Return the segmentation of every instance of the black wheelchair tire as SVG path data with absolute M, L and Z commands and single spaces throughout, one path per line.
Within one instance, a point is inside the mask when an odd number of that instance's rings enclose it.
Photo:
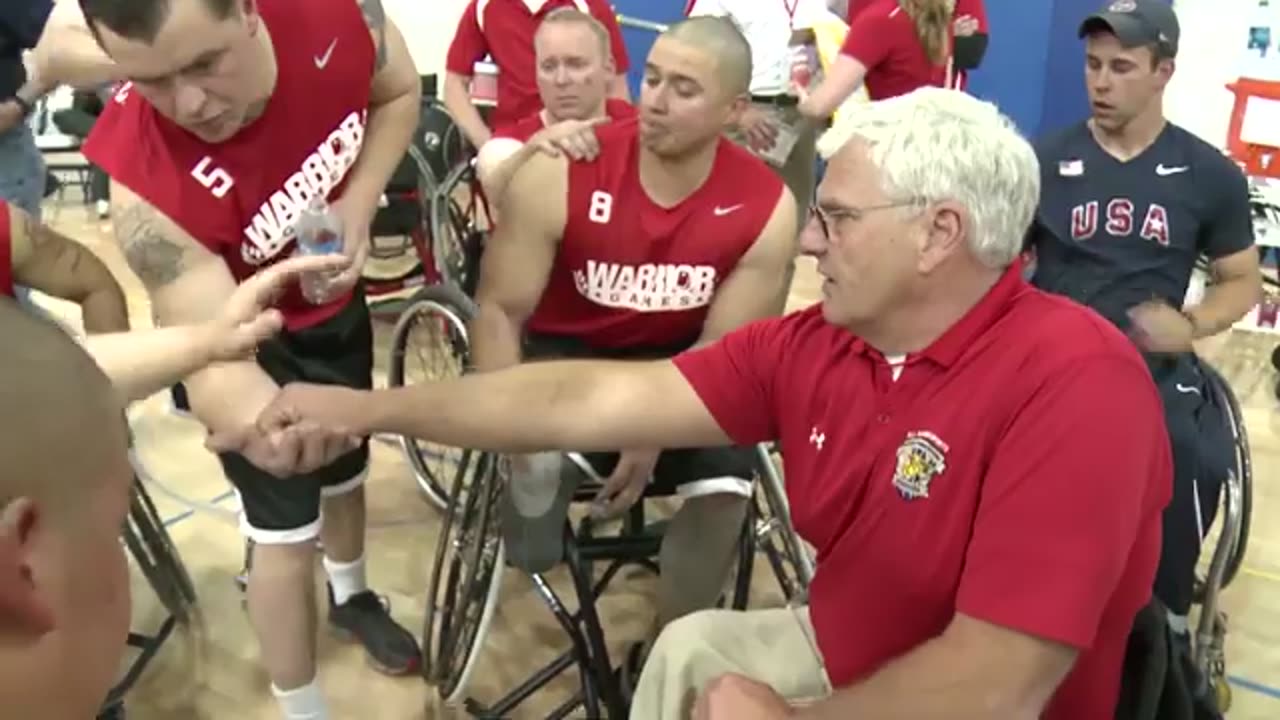
M 505 562 L 500 527 L 499 503 L 503 489 L 499 456 L 481 452 L 476 459 L 472 482 L 466 493 L 461 492 L 465 473 L 461 473 L 451 488 L 430 577 L 421 640 L 423 677 L 446 703 L 457 703 L 466 690 L 466 683 L 477 659 L 490 617 L 496 604 Z M 464 520 L 469 526 L 478 521 L 480 540 L 471 544 L 455 542 L 455 536 L 462 538 L 470 527 L 459 527 Z M 469 623 L 477 601 L 481 604 L 474 624 Z M 485 552 L 489 542 L 496 543 L 493 555 Z M 447 595 L 441 604 L 440 597 L 442 588 Z M 463 604 L 455 607 L 454 602 L 460 599 Z M 470 577 L 460 577 L 468 569 Z
M 439 185 L 432 196 L 430 210 L 431 251 L 437 270 L 443 281 L 462 289 L 466 295 L 473 296 L 478 278 L 482 243 L 475 238 L 467 222 L 466 214 L 454 197 L 454 193 L 461 184 L 468 182 L 474 170 L 469 163 L 463 163 L 453 168 Z M 458 247 L 451 247 L 446 239 L 458 237 Z M 456 252 L 461 252 L 460 265 L 453 262 Z
M 411 331 L 417 318 L 429 313 L 441 316 L 450 324 L 452 351 L 460 359 L 465 372 L 470 365 L 469 347 L 467 329 L 476 312 L 476 304 L 456 287 L 448 284 L 441 284 L 423 287 L 408 301 L 393 330 L 391 354 L 388 373 L 388 384 L 392 387 L 405 387 L 405 361 Z M 414 439 L 402 436 L 400 442 L 420 489 L 433 505 L 442 510 L 447 509 L 451 484 L 438 477 L 427 467 Z M 464 457 L 471 451 L 463 449 Z M 465 467 L 465 458 L 459 467 Z

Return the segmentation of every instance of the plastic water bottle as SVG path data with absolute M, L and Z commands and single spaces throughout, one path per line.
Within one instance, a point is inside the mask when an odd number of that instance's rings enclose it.
M 306 256 L 335 254 L 342 253 L 341 221 L 331 211 L 326 199 L 317 195 L 298 216 L 295 225 L 295 235 L 298 255 Z M 304 299 L 313 304 L 322 304 L 328 299 L 330 274 L 318 271 L 303 274 L 299 280 Z
M 798 89 L 809 90 L 813 85 L 816 63 L 816 52 L 810 45 L 796 45 L 790 47 L 790 94 L 798 94 Z

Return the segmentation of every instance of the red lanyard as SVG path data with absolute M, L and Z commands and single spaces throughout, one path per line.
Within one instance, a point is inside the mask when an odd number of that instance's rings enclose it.
M 782 0 L 783 7 L 788 13 L 790 29 L 794 30 L 794 17 L 799 4 L 802 0 L 791 0 L 789 3 L 788 0 Z

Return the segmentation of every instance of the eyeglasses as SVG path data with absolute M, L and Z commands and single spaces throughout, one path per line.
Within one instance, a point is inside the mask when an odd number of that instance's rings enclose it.
M 924 198 L 917 197 L 906 200 L 857 208 L 853 207 L 840 207 L 829 209 L 825 209 L 816 204 L 810 205 L 808 216 L 809 221 L 817 220 L 825 239 L 830 240 L 831 236 L 831 230 L 842 220 L 858 221 L 867 213 L 878 210 L 921 205 L 925 202 Z

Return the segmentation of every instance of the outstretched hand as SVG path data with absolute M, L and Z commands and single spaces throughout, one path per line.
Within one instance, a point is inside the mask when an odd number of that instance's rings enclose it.
M 542 129 L 528 141 L 542 152 L 553 157 L 563 154 L 576 161 L 593 161 L 599 152 L 599 141 L 595 134 L 595 127 L 611 121 L 610 117 L 600 117 L 587 120 L 564 120 Z
M 258 344 L 279 332 L 283 325 L 282 314 L 270 307 L 283 292 L 287 285 L 303 273 L 315 271 L 322 272 L 337 272 L 349 267 L 350 259 L 340 255 L 291 258 L 265 269 L 241 283 L 223 307 L 220 315 L 206 324 L 209 341 L 210 358 L 214 363 L 240 360 L 252 355 Z

